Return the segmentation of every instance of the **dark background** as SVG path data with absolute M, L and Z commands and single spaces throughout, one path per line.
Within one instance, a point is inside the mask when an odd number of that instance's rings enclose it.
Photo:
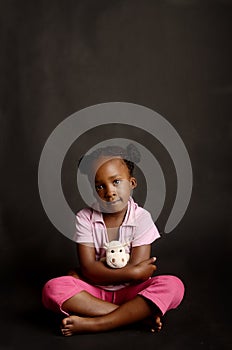
M 230 349 L 232 344 L 229 330 L 231 326 L 230 307 L 231 290 L 228 285 L 231 265 L 230 196 L 230 161 L 232 81 L 232 51 L 231 47 L 232 1 L 167 0 L 159 1 L 102 0 L 96 1 L 4 1 L 0 1 L 1 34 L 0 62 L 1 90 L 1 208 L 0 266 L 1 276 L 1 326 L 0 349 L 39 349 L 43 347 L 79 349 L 119 347 L 177 349 Z M 170 311 L 165 317 L 163 330 L 160 334 L 152 335 L 133 327 L 104 334 L 75 336 L 67 339 L 60 336 L 58 330 L 59 320 L 41 307 L 41 288 L 47 279 L 66 273 L 67 269 L 77 263 L 74 243 L 65 237 L 52 226 L 43 209 L 38 193 L 37 176 L 39 158 L 46 140 L 57 125 L 71 114 L 83 108 L 96 104 L 110 101 L 119 101 L 140 104 L 152 109 L 166 118 L 178 132 L 185 144 L 192 162 L 194 181 L 192 198 L 185 216 L 172 233 L 163 236 L 153 248 L 157 257 L 158 273 L 176 273 L 186 284 L 186 297 L 178 310 Z M 63 185 L 66 198 L 75 212 L 83 205 L 75 187 L 75 163 L 80 153 L 99 140 L 103 135 L 107 138 L 129 136 L 144 143 L 155 155 L 162 165 L 167 183 L 167 200 L 157 224 L 162 231 L 174 198 L 176 187 L 175 172 L 168 155 L 158 141 L 147 137 L 133 127 L 122 129 L 121 125 L 88 132 L 76 141 L 65 160 L 62 173 Z M 136 195 L 142 200 L 144 195 L 142 191 Z

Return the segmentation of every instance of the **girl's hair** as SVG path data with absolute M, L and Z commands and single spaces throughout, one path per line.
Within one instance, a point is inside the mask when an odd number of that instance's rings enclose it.
M 139 162 L 141 157 L 139 152 L 137 148 L 133 144 L 129 144 L 125 149 L 121 147 L 117 146 L 109 146 L 102 148 L 97 149 L 90 154 L 82 157 L 81 158 L 78 165 L 80 170 L 82 174 L 86 174 L 90 179 L 91 175 L 92 166 L 93 162 L 103 156 L 108 157 L 112 156 L 113 157 L 120 157 L 124 162 L 128 168 L 130 176 L 133 176 L 134 164 Z

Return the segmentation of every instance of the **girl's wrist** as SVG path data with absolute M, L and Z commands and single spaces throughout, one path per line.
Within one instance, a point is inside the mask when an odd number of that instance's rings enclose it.
M 137 280 L 136 275 L 136 270 L 134 265 L 127 265 L 126 267 L 127 271 L 128 281 L 129 281 L 133 282 Z

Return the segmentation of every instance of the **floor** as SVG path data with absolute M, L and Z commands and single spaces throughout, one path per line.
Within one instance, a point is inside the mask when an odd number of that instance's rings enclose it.
M 21 277 L 21 282 L 16 278 L 12 281 L 6 281 L 2 290 L 2 309 L 1 316 L 2 320 L 0 349 L 31 349 L 35 350 L 45 348 L 64 349 L 90 349 L 94 347 L 98 349 L 108 349 L 112 347 L 116 349 L 126 349 L 128 346 L 133 349 L 149 348 L 167 350 L 180 349 L 194 350 L 198 349 L 211 350 L 228 350 L 232 348 L 231 332 L 231 322 L 226 301 L 230 296 L 223 283 L 219 284 L 218 278 L 213 279 L 213 273 L 205 273 L 213 263 L 210 255 L 214 254 L 215 247 L 208 255 L 208 264 L 203 264 L 203 257 L 198 254 L 198 264 L 193 265 L 193 255 L 182 249 L 182 263 L 175 259 L 172 270 L 181 277 L 186 286 L 186 293 L 183 301 L 179 308 L 168 312 L 163 319 L 163 328 L 161 332 L 153 334 L 145 330 L 139 325 L 133 325 L 126 328 L 104 333 L 77 335 L 66 338 L 60 334 L 59 329 L 61 318 L 44 309 L 41 303 L 41 289 L 44 276 Z M 160 273 L 164 273 L 173 260 L 174 254 L 167 250 L 165 245 L 173 247 L 174 236 L 167 239 L 157 248 L 158 252 L 163 250 L 168 251 L 160 261 Z M 178 251 L 177 243 L 174 250 Z M 182 266 L 184 272 L 181 272 Z

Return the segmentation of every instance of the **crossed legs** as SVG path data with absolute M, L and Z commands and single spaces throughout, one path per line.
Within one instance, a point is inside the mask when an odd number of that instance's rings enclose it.
M 99 299 L 94 297 L 87 292 L 82 291 L 63 303 L 62 309 L 74 315 L 64 318 L 62 322 L 61 330 L 64 336 L 69 336 L 76 333 L 97 332 L 106 331 L 136 322 L 147 318 L 154 314 L 154 306 L 147 300 L 141 296 L 137 296 L 133 299 L 119 306 Z M 160 318 L 160 313 L 157 307 L 157 314 L 154 318 L 154 320 L 151 331 L 160 330 L 162 325 Z
M 103 291 L 98 288 L 92 286 L 83 281 L 70 276 L 65 276 L 53 279 L 46 283 L 43 290 L 43 300 L 44 306 L 56 312 L 60 310 L 69 315 L 63 319 L 61 328 L 62 332 L 66 337 L 76 333 L 97 332 L 106 331 L 140 321 L 145 321 L 152 331 L 160 330 L 162 326 L 161 320 L 161 316 L 169 310 L 178 307 L 184 296 L 184 288 L 183 284 L 176 276 L 158 276 L 136 286 L 130 286 L 117 292 L 115 304 L 112 302 L 102 300 L 102 295 Z M 112 300 L 107 298 L 106 300 Z

